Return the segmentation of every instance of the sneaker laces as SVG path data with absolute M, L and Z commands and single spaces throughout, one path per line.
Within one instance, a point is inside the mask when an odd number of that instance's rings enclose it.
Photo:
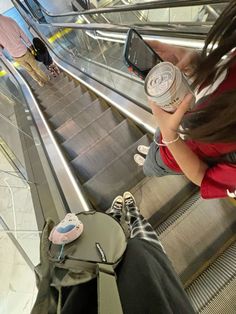
M 122 210 L 123 206 L 123 204 L 118 201 L 117 202 L 116 201 L 112 207 L 112 209 L 118 210 Z
M 125 199 L 125 205 L 129 205 L 127 206 L 131 205 L 134 205 L 135 207 L 135 203 L 132 197 L 129 197 Z

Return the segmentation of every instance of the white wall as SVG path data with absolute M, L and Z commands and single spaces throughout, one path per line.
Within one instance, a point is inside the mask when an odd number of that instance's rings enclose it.
M 3 13 L 13 7 L 13 5 L 11 1 L 12 0 L 0 0 L 0 13 Z

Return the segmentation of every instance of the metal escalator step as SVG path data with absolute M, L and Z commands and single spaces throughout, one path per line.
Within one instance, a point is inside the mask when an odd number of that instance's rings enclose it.
M 62 84 L 62 86 L 68 83 L 69 81 L 68 77 L 65 77 L 64 75 L 62 76 L 61 76 L 56 79 L 52 78 L 48 83 L 43 86 L 45 87 L 40 87 L 37 82 L 34 81 L 31 83 L 30 84 L 36 92 L 39 92 L 45 89 L 50 87 L 52 85 L 57 85 L 59 88 Z
M 65 102 L 63 98 L 62 98 L 58 100 L 48 107 L 44 109 L 44 111 L 50 119 L 53 115 L 54 116 L 65 108 L 68 104 L 69 103 Z
M 76 89 L 76 90 L 78 94 L 79 95 L 75 98 L 77 99 L 70 100 L 72 99 L 68 99 L 67 95 L 71 93 L 70 92 L 65 94 L 57 101 L 46 109 L 45 112 L 50 116 L 52 116 L 56 114 L 61 110 L 62 110 L 67 106 L 77 100 L 81 97 L 83 96 L 83 91 L 81 87 L 79 85 Z
M 68 140 L 63 143 L 62 144 L 68 155 L 71 160 L 75 158 L 85 150 L 87 149 L 100 139 L 105 136 L 124 119 L 118 112 L 110 108 L 109 108 L 100 116 L 88 126 L 77 134 Z
M 54 115 L 49 119 L 49 120 L 51 124 L 55 129 L 60 127 L 70 119 L 83 110 L 89 105 L 87 103 L 91 102 L 91 97 L 82 96 L 78 96 L 78 99 L 75 99 L 72 103 L 60 110 Z M 66 101 L 65 96 L 58 104 L 58 108 L 63 107 L 62 101 L 63 101 L 68 104 L 67 99 Z
M 80 111 L 82 107 L 83 109 L 87 108 L 94 100 L 98 99 L 97 98 L 94 94 L 87 92 L 84 94 L 75 101 L 71 102 L 69 105 L 64 108 L 64 111 L 73 116 L 77 115 L 78 111 L 78 108 Z M 97 104 L 97 101 L 96 103 L 93 104 Z M 69 101 L 68 102 L 69 104 Z
M 70 115 L 62 110 L 61 112 L 60 110 L 57 114 L 53 116 L 48 120 L 53 129 L 59 128 L 62 125 L 67 121 L 71 119 L 72 118 L 71 115 Z
M 73 90 L 66 94 L 63 98 L 63 100 L 67 102 L 67 104 L 71 103 L 75 101 L 77 99 L 87 91 L 86 88 L 81 85 L 76 86 Z
M 113 200 L 116 196 L 123 193 L 124 191 L 129 190 L 141 180 L 142 180 L 144 176 L 142 168 L 137 165 L 134 161 L 133 157 L 136 152 L 137 146 L 141 144 L 144 145 L 148 145 L 150 141 L 147 135 L 145 135 L 126 150 L 123 154 L 119 156 L 98 173 L 92 178 L 83 185 L 84 188 L 88 195 L 88 197 L 96 210 L 104 211 L 110 207 Z M 103 153 L 105 154 L 109 153 L 109 149 Z
M 236 307 L 235 297 L 236 289 L 236 242 L 234 242 L 209 266 L 187 287 L 186 291 L 197 313 L 208 314 L 222 314 L 220 313 L 229 314 L 234 314 Z
M 52 84 L 58 87 L 59 88 L 60 88 L 66 85 L 70 82 L 69 78 L 66 76 L 61 77 L 57 78 L 59 79 L 55 78 L 57 79 L 53 79 L 49 82 L 52 82 Z
M 170 175 L 172 176 L 158 177 L 146 177 L 134 187 L 131 191 L 135 198 L 138 206 L 143 216 L 148 219 L 154 215 L 159 210 L 181 190 L 185 186 L 189 183 L 185 176 L 177 175 Z
M 104 101 L 104 103 L 99 99 L 97 99 L 94 101 L 81 111 L 72 119 L 71 119 L 65 123 L 55 130 L 57 136 L 60 141 L 65 141 L 79 132 L 93 121 L 97 119 L 97 117 L 101 115 L 103 112 L 109 108 Z M 83 97 L 87 95 L 84 95 L 80 97 Z
M 62 98 L 65 94 L 69 93 L 71 90 L 75 88 L 75 83 L 72 81 L 69 82 L 62 87 L 64 88 L 59 87 L 55 85 L 51 85 L 47 84 L 48 88 L 47 88 L 45 93 L 44 90 L 38 92 L 38 97 L 41 101 L 43 104 L 44 100 L 47 100 L 47 98 L 53 96 L 51 95 L 56 95 L 58 99 Z
M 98 142 L 87 151 L 75 158 L 71 163 L 81 181 L 84 182 L 92 178 L 95 174 L 118 156 L 131 145 L 144 135 L 137 127 L 137 126 L 127 120 L 124 120 L 105 137 Z
M 67 94 L 66 86 L 67 86 L 66 84 L 64 88 L 61 88 L 61 90 L 60 94 L 55 93 L 46 98 L 42 99 L 41 102 L 41 103 L 44 107 L 48 109 L 50 107 L 55 105 L 57 101 L 59 101 L 63 102 L 68 105 L 82 95 L 82 94 L 84 90 L 81 86 L 73 87 L 73 89 L 69 92 Z M 74 84 L 74 82 L 71 83 Z
M 200 266 L 212 256 L 222 245 L 229 238 L 234 234 L 234 226 L 236 223 L 236 212 L 234 206 L 223 200 L 216 199 L 206 200 L 201 199 L 198 193 L 193 196 L 174 212 L 168 219 L 158 226 L 156 230 L 169 257 L 172 262 L 175 269 L 180 276 L 181 280 L 185 282 L 195 273 L 196 273 Z
M 57 102 L 62 96 L 55 93 L 54 93 L 52 94 L 51 94 L 47 97 L 43 97 L 40 99 L 40 103 L 42 107 L 46 109 L 47 108 L 51 106 Z

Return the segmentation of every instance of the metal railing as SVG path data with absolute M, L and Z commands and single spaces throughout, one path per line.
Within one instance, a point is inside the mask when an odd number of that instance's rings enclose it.
M 40 4 L 38 0 L 34 0 L 34 1 L 48 17 L 56 17 L 77 16 L 97 14 L 108 13 L 124 12 L 144 10 L 155 9 L 171 8 L 180 7 L 190 6 L 207 5 L 213 5 L 213 0 L 165 0 L 153 1 L 142 3 L 126 5 L 122 5 L 113 7 L 85 10 L 80 12 L 67 12 L 59 14 L 51 13 Z M 214 5 L 215 4 L 223 3 L 227 3 L 229 1 L 214 0 Z

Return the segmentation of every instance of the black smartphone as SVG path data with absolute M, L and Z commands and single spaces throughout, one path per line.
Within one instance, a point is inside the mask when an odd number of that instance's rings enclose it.
M 124 49 L 124 60 L 127 65 L 132 68 L 133 72 L 139 76 L 143 79 L 147 76 L 148 72 L 157 64 L 163 61 L 157 53 L 146 43 L 138 32 L 134 29 L 130 29 L 127 34 L 127 37 Z

